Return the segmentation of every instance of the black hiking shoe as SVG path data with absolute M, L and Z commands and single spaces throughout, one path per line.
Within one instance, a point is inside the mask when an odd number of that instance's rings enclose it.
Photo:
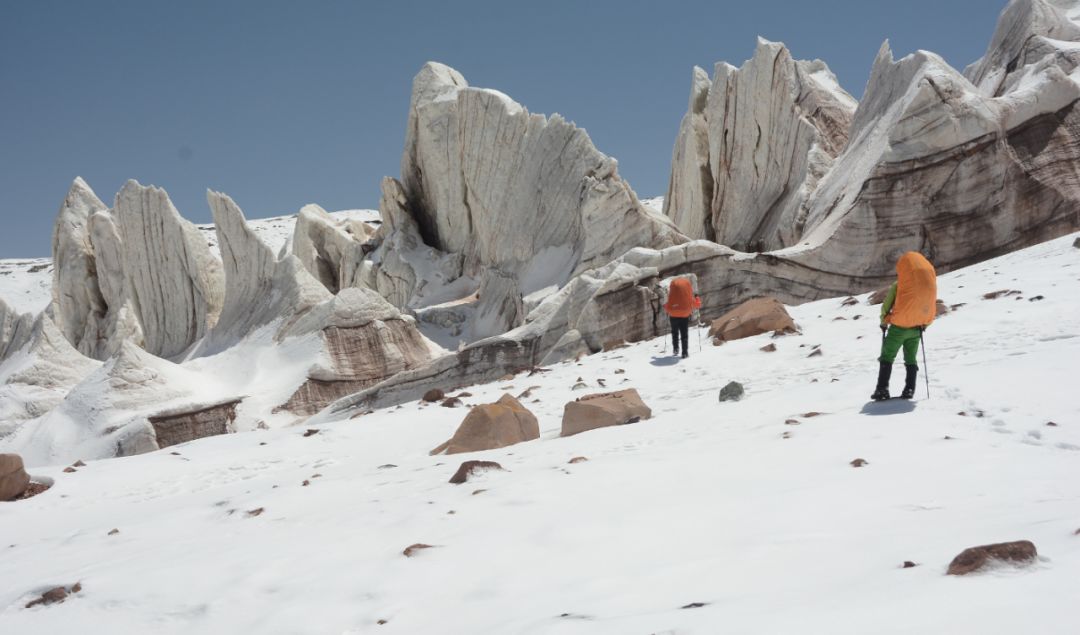
M 916 390 L 916 380 L 918 372 L 918 365 L 905 365 L 906 370 L 905 385 L 901 394 L 901 399 L 912 399 Z
M 892 364 L 884 362 L 879 362 L 879 373 L 876 388 L 870 398 L 875 401 L 882 401 L 890 399 L 888 388 L 890 377 L 891 379 Z
M 688 351 L 684 350 L 681 355 L 682 358 L 684 359 L 688 358 Z

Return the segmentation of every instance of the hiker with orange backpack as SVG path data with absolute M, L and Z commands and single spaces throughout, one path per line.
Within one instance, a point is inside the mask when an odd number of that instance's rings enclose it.
M 688 330 L 690 318 L 694 311 L 701 307 L 701 298 L 695 294 L 690 280 L 685 277 L 676 277 L 670 284 L 667 300 L 664 307 L 669 316 L 674 354 L 679 356 L 680 350 L 680 338 L 682 349 L 681 358 L 688 358 Z
M 893 364 L 899 351 L 903 349 L 906 373 L 904 389 L 899 397 L 910 400 L 914 395 L 918 371 L 917 354 L 923 331 L 932 323 L 936 314 L 937 289 L 936 284 L 936 273 L 931 263 L 918 252 L 907 252 L 901 256 L 896 265 L 897 282 L 892 285 L 882 306 L 881 315 L 881 326 L 883 337 L 877 386 L 870 399 L 877 401 L 890 399 L 888 387 Z

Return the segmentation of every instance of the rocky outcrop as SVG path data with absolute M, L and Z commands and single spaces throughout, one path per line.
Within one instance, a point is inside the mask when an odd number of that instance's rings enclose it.
M 454 454 L 496 449 L 539 438 L 539 426 L 535 415 L 509 394 L 505 394 L 493 404 L 482 404 L 471 409 L 455 433 L 450 439 L 431 451 L 431 455 L 444 454 Z
M 784 45 L 759 39 L 755 55 L 740 70 L 723 62 L 716 65 L 711 86 L 703 69 L 694 68 L 689 110 L 683 120 L 675 145 L 670 183 L 663 210 L 690 237 L 707 239 L 744 251 L 769 251 L 792 245 L 800 239 L 806 223 L 806 200 L 846 144 L 856 101 L 842 89 L 823 61 L 794 61 Z
M 230 399 L 223 402 L 201 406 L 195 409 L 185 408 L 157 413 L 146 418 L 154 430 L 154 438 L 158 449 L 203 438 L 234 432 L 233 423 L 236 418 L 236 409 L 242 400 Z
M 4 363 L 0 365 L 0 438 L 13 434 L 24 421 L 45 415 L 62 402 L 68 392 L 102 364 L 84 356 L 74 349 L 49 316 L 43 313 L 36 319 L 25 344 Z
M 629 389 L 615 392 L 587 395 L 565 405 L 560 436 L 564 437 L 599 428 L 634 423 L 651 417 L 651 409 L 646 406 L 635 389 Z
M 334 297 L 300 316 L 279 334 L 279 338 L 294 337 L 315 333 L 321 344 L 320 360 L 310 368 L 307 379 L 279 409 L 300 415 L 314 414 L 336 399 L 376 384 L 389 377 L 425 364 L 430 361 L 437 347 L 421 335 L 413 318 L 402 314 L 374 291 L 361 288 L 346 288 Z
M 168 358 L 180 355 L 207 332 L 217 321 L 224 300 L 224 281 L 221 266 L 192 224 L 181 217 L 163 189 L 128 181 L 117 195 L 114 214 L 122 243 L 122 266 L 126 283 L 142 329 L 144 347 L 152 354 Z
M 318 304 L 331 300 L 332 296 L 308 271 L 295 255 L 285 255 L 280 258 L 249 227 L 240 209 L 228 195 L 208 191 L 208 201 L 213 215 L 220 248 L 225 280 L 224 303 L 219 317 L 206 342 L 201 344 L 199 351 L 203 355 L 223 350 L 259 328 L 279 321 L 285 325 L 292 319 L 309 311 Z
M 341 289 L 359 285 L 360 270 L 367 253 L 375 247 L 369 243 L 376 233 L 376 229 L 358 220 L 336 220 L 320 207 L 312 204 L 304 206 L 299 213 L 294 232 L 292 250 L 308 271 L 318 279 L 330 292 L 335 293 Z
M 25 492 L 30 483 L 30 477 L 25 471 L 22 458 L 16 454 L 0 454 L 0 501 L 10 501 L 15 499 Z
M 83 180 L 76 179 L 58 215 L 53 244 L 54 265 L 53 314 L 59 328 L 76 349 L 90 357 L 103 360 L 118 352 L 123 341 L 132 340 L 155 355 L 174 358 L 184 352 L 216 323 L 223 301 L 224 287 L 221 267 L 193 225 L 181 218 L 163 190 L 128 181 L 117 195 L 114 209 L 109 212 Z
M 791 333 L 796 332 L 797 328 L 793 320 L 787 312 L 783 304 L 774 298 L 767 297 L 753 299 L 743 303 L 731 311 L 714 320 L 710 326 L 709 333 L 715 344 L 741 339 L 769 332 Z
M 34 322 L 34 316 L 28 313 L 19 313 L 0 298 L 0 361 L 3 361 L 19 350 L 29 341 Z

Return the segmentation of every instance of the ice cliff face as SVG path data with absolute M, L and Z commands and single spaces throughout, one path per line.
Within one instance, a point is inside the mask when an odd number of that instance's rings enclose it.
M 800 239 L 806 220 L 805 202 L 846 144 L 856 101 L 841 88 L 827 66 L 821 61 L 796 61 L 782 44 L 759 40 L 754 57 L 738 69 L 726 63 L 717 63 L 711 85 L 703 69 L 694 68 L 689 108 L 681 124 L 673 155 L 672 172 L 664 210 L 688 236 L 715 241 L 743 251 L 768 251 L 788 246 Z

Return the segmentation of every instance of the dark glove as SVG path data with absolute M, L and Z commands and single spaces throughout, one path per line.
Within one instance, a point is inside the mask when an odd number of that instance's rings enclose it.
M 887 332 L 888 328 L 888 326 L 884 324 L 881 324 L 880 327 L 881 330 L 884 335 Z

